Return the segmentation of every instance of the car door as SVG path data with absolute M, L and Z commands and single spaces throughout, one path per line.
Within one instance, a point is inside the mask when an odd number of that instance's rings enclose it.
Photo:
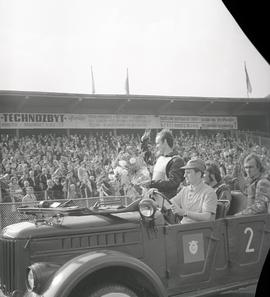
M 225 233 L 224 220 L 219 220 L 216 222 L 206 222 L 186 224 L 181 224 L 169 225 L 165 227 L 166 253 L 167 261 L 168 287 L 170 294 L 194 290 L 194 284 L 196 284 L 196 289 L 208 287 L 211 281 L 211 276 L 214 264 L 217 253 L 217 249 L 220 244 L 224 247 L 225 246 L 221 239 L 220 234 L 220 229 L 222 229 Z M 226 266 L 226 256 L 224 256 L 223 263 L 217 263 L 222 267 Z
M 263 264 L 270 246 L 270 215 L 253 215 L 249 216 L 241 216 L 226 218 L 228 236 L 229 248 L 230 275 L 236 280 L 246 280 L 255 278 L 255 279 L 259 277 Z

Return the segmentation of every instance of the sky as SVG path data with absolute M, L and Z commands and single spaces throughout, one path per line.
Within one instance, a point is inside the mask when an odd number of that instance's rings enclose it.
M 216 97 L 248 97 L 244 67 L 245 60 L 252 89 L 251 97 L 264 97 L 270 94 L 270 66 L 244 34 L 221 0 L 56 0 L 0 0 L 0 90 L 56 92 L 92 94 L 91 73 L 92 64 L 96 94 L 125 94 L 125 83 L 128 67 L 130 94 L 141 95 L 189 96 Z

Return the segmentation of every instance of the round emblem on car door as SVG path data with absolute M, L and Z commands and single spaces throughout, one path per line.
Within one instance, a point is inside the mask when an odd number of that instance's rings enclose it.
M 189 250 L 191 254 L 195 255 L 197 253 L 198 249 L 198 241 L 193 240 L 189 242 Z

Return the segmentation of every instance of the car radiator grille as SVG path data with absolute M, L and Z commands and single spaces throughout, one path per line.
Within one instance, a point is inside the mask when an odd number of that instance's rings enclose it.
M 0 272 L 1 288 L 4 293 L 8 293 L 12 292 L 15 288 L 15 241 L 13 240 L 9 240 L 1 238 L 0 241 Z

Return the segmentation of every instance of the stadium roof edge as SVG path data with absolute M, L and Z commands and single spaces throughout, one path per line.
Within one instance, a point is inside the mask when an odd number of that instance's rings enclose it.
M 154 95 L 116 94 L 93 94 L 71 93 L 49 92 L 30 91 L 26 91 L 0 90 L 0 96 L 11 96 L 34 97 L 43 97 L 48 99 L 51 98 L 61 98 L 65 97 L 69 98 L 94 99 L 102 99 L 111 100 L 116 99 L 139 100 L 163 100 L 168 101 L 166 100 L 185 101 L 208 101 L 213 103 L 216 102 L 270 102 L 270 96 L 264 97 L 255 98 L 225 97 L 212 97 L 178 96 Z

